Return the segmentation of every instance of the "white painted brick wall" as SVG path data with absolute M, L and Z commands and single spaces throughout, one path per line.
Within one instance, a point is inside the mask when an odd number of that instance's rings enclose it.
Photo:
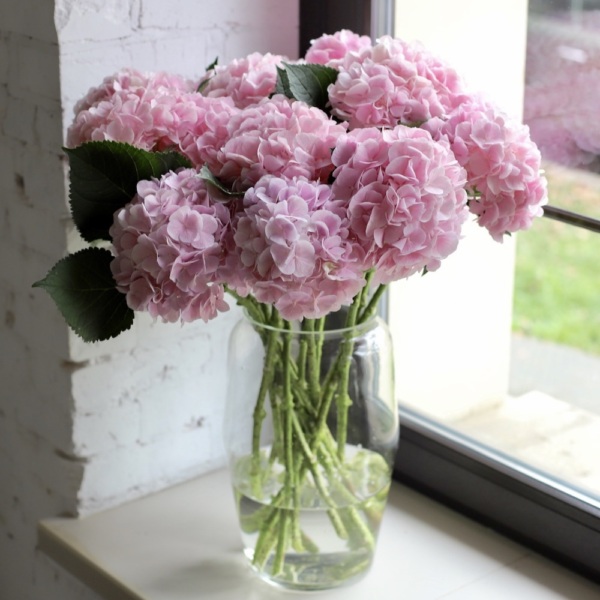
M 36 551 L 36 521 L 45 517 L 88 513 L 129 500 L 222 464 L 221 427 L 226 379 L 226 339 L 239 313 L 235 310 L 208 324 L 166 325 L 142 316 L 128 333 L 108 343 L 86 344 L 69 332 L 47 294 L 30 286 L 63 254 L 82 245 L 68 219 L 63 160 L 60 150 L 75 102 L 103 77 L 126 65 L 145 70 L 164 69 L 190 76 L 200 74 L 217 55 L 223 61 L 257 50 L 297 55 L 298 0 L 221 0 L 217 3 L 188 0 L 55 0 L 2 0 L 0 8 L 0 382 L 0 600 L 98 600 L 97 596 Z

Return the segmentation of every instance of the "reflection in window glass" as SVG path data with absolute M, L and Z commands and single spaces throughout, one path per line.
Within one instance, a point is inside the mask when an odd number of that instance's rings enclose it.
M 518 239 L 509 398 L 492 410 L 467 417 L 460 426 L 481 440 L 491 444 L 571 485 L 600 496 L 600 322 L 600 234 L 543 218 Z M 600 1 L 568 1 L 531 0 L 528 28 L 524 117 L 541 149 L 548 178 L 550 204 L 600 218 L 600 5 Z
M 600 345 L 600 290 L 599 279 L 600 235 L 548 219 L 539 219 L 528 233 L 520 236 L 517 245 L 517 256 L 509 396 L 506 401 L 488 411 L 466 418 L 460 425 L 478 438 L 555 477 L 600 498 Z
M 459 430 L 536 468 L 558 481 L 600 500 L 600 326 L 600 234 L 547 219 L 538 219 L 529 232 L 518 236 L 509 395 L 505 401 L 485 410 L 473 412 L 454 424 Z M 528 29 L 524 118 L 541 150 L 549 183 L 549 198 L 552 205 L 600 218 L 600 1 L 566 0 L 531 0 Z
M 600 217 L 600 203 L 598 199 L 600 164 L 600 117 L 598 108 L 600 95 L 600 0 L 531 0 L 529 4 L 524 120 L 530 127 L 532 136 L 542 151 L 551 184 L 551 204 L 574 210 L 585 209 L 593 216 Z M 573 176 L 573 169 L 582 177 L 579 182 Z

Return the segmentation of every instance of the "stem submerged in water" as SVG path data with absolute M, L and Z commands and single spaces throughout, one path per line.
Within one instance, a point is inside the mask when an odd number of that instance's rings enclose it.
M 252 300 L 242 299 L 260 334 L 265 351 L 262 379 L 253 413 L 252 447 L 246 488 L 255 502 L 265 503 L 263 507 L 244 517 L 244 532 L 256 534 L 253 565 L 273 577 L 289 578 L 298 567 L 289 561 L 290 551 L 297 556 L 314 555 L 320 550 L 303 527 L 302 509 L 322 511 L 328 515 L 332 534 L 345 541 L 349 553 L 359 549 L 369 554 L 374 547 L 375 539 L 371 527 L 376 527 L 379 517 L 356 484 L 356 473 L 364 473 L 363 467 L 357 468 L 355 449 L 347 458 L 346 451 L 349 410 L 352 404 L 349 392 L 356 328 L 368 314 L 371 305 L 365 292 L 358 295 L 348 310 L 344 330 L 336 351 L 331 355 L 324 319 L 304 319 L 296 331 L 289 322 L 283 321 L 275 310 L 263 308 Z M 260 446 L 268 410 L 270 406 L 273 442 L 270 452 Z M 336 572 L 342 579 L 358 568 L 357 558 L 352 558 L 346 567 L 337 564 Z M 379 473 L 389 476 L 389 468 L 379 466 Z

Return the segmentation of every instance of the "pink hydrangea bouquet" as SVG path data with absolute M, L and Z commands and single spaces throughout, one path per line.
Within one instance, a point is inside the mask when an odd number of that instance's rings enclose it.
M 137 310 L 169 322 L 213 319 L 228 308 L 227 296 L 242 305 L 254 322 L 282 330 L 323 331 L 325 316 L 342 311 L 348 329 L 370 320 L 388 283 L 436 269 L 459 245 L 463 225 L 471 216 L 499 242 L 505 235 L 528 227 L 546 200 L 546 184 L 540 170 L 540 155 L 525 126 L 509 118 L 481 96 L 467 90 L 457 72 L 419 45 L 385 36 L 376 41 L 345 31 L 315 39 L 303 60 L 291 61 L 281 56 L 255 53 L 224 65 L 212 64 L 198 80 L 126 69 L 108 77 L 77 104 L 67 140 L 72 216 L 82 238 L 94 245 L 62 259 L 38 285 L 49 291 L 73 331 L 88 341 L 108 339 L 129 328 Z M 287 547 L 315 551 L 298 531 L 296 516 L 277 528 L 276 508 L 293 501 L 295 490 L 321 463 L 324 475 L 343 467 L 349 374 L 343 360 L 352 348 L 347 343 L 325 377 L 314 359 L 323 350 L 318 345 L 292 356 L 288 343 L 268 335 L 263 381 L 256 411 L 251 473 L 257 477 L 263 463 L 258 441 L 266 395 L 284 430 L 267 463 L 281 461 L 287 474 L 270 510 L 255 519 L 254 530 L 259 532 L 253 562 L 270 564 L 273 573 L 284 572 Z M 331 520 L 370 544 L 369 533 L 355 512 L 336 511 L 329 506 Z M 332 444 L 323 414 L 337 402 L 337 444 Z

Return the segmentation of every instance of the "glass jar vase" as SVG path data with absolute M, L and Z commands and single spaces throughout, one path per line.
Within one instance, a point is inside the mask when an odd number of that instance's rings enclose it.
M 392 343 L 386 323 L 377 317 L 352 328 L 335 328 L 336 314 L 332 318 L 291 323 L 279 319 L 274 325 L 255 322 L 247 316 L 235 326 L 230 341 L 228 363 L 229 382 L 225 420 L 225 440 L 245 554 L 256 573 L 268 582 L 285 588 L 314 590 L 331 588 L 358 580 L 368 571 L 373 557 L 380 524 L 389 489 L 399 433 L 398 411 L 394 395 Z

